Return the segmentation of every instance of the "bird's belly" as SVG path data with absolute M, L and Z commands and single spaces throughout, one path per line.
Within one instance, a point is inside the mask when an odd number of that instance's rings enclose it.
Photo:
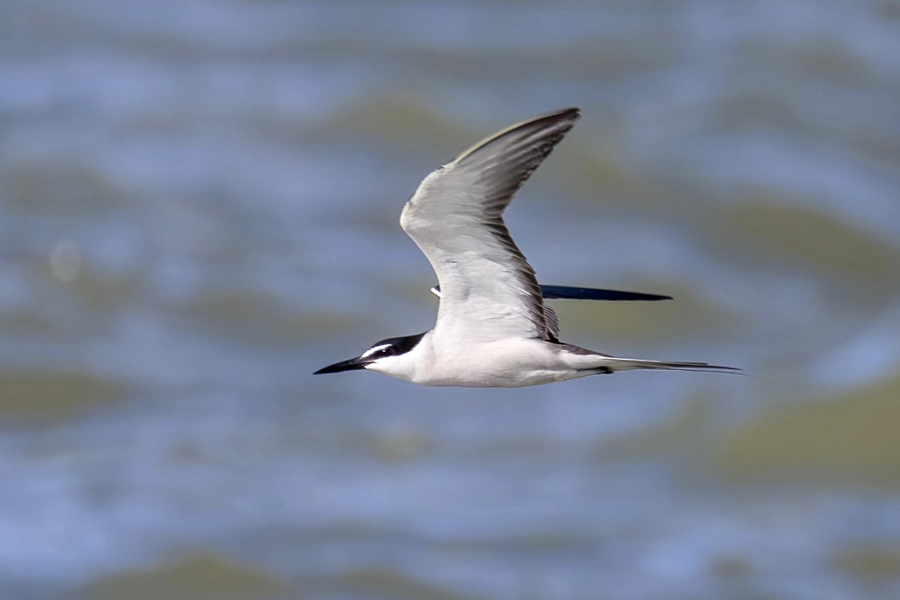
M 417 383 L 428 386 L 497 387 L 521 387 L 556 382 L 573 378 L 572 372 L 548 350 L 539 345 L 545 343 L 535 340 L 522 340 L 521 343 L 495 342 L 470 345 L 462 351 L 436 353 L 426 375 L 413 380 Z

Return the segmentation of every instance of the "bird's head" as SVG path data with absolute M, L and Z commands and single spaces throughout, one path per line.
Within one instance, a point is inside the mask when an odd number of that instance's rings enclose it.
M 403 378 L 403 372 L 408 371 L 407 361 L 402 358 L 417 346 L 426 333 L 415 335 L 391 338 L 379 341 L 358 357 L 336 363 L 318 370 L 313 374 L 323 374 L 354 370 L 367 369 Z

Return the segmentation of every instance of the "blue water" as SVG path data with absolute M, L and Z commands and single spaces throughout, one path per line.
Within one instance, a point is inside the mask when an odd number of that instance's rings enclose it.
M 0 6 L 0 594 L 4 598 L 220 598 L 216 586 L 180 584 L 166 573 L 203 571 L 191 557 L 206 556 L 223 571 L 249 569 L 278 584 L 235 589 L 227 598 L 314 598 L 793 599 L 896 598 L 900 592 L 900 457 L 882 413 L 900 422 L 891 402 L 900 359 L 900 11 L 893 2 L 412 2 L 129 2 L 10 0 Z M 378 339 L 430 329 L 436 309 L 431 268 L 397 224 L 401 208 L 424 175 L 482 137 L 529 116 L 571 105 L 582 107 L 583 119 L 519 194 L 506 220 L 543 283 L 605 287 L 673 295 L 675 301 L 640 305 L 557 302 L 565 340 L 611 354 L 739 365 L 752 377 L 634 372 L 520 390 L 425 389 L 370 373 L 311 377 L 321 366 L 357 355 Z M 807 410 L 820 436 L 778 416 Z M 739 434 L 760 419 L 772 424 L 756 445 Z

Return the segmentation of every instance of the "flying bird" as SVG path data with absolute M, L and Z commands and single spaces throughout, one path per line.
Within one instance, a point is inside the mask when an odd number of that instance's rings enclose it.
M 401 212 L 400 225 L 430 261 L 440 285 L 432 290 L 441 298 L 435 328 L 424 333 L 381 340 L 358 357 L 321 368 L 316 374 L 367 369 L 426 386 L 517 387 L 543 384 L 634 369 L 734 372 L 740 369 L 697 362 L 678 362 L 614 357 L 559 341 L 559 320 L 544 300 L 550 298 L 621 300 L 664 300 L 667 296 L 585 288 L 539 285 L 535 273 L 509 234 L 502 217 L 513 196 L 581 116 L 577 108 L 567 108 L 529 119 L 484 139 L 426 177 Z

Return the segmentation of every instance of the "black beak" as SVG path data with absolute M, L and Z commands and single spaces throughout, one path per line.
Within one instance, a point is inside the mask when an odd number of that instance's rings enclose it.
M 361 359 L 361 357 L 351 359 L 336 363 L 318 370 L 313 374 L 320 374 L 335 373 L 344 371 L 364 369 L 368 362 Z

